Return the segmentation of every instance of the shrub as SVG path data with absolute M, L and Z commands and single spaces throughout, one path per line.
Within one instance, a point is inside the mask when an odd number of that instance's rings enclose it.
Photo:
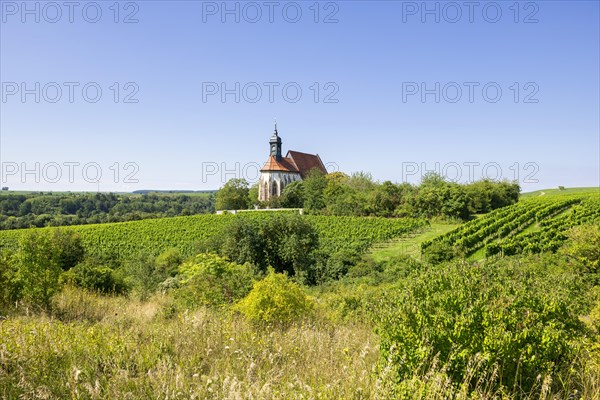
M 575 227 L 569 230 L 566 235 L 569 239 L 563 247 L 560 252 L 575 260 L 582 268 L 585 273 L 600 273 L 600 225 L 594 225 L 590 224 Z
M 110 267 L 99 265 L 92 260 L 87 261 L 79 264 L 75 267 L 63 274 L 62 281 L 75 286 L 97 292 L 121 294 L 127 292 L 127 287 L 122 276 Z
M 452 245 L 446 241 L 436 241 L 422 251 L 423 260 L 429 263 L 434 264 L 438 264 L 447 261 L 451 260 L 457 256 L 457 252 Z
M 582 338 L 585 328 L 577 316 L 583 309 L 585 288 L 580 278 L 570 271 L 563 271 L 551 261 L 527 260 L 504 260 L 484 265 L 470 265 L 466 263 L 455 263 L 427 270 L 407 280 L 405 288 L 381 311 L 378 330 L 382 338 L 381 350 L 382 360 L 391 360 L 400 381 L 413 375 L 420 367 L 437 359 L 443 364 L 450 379 L 456 384 L 461 383 L 469 368 L 469 362 L 475 357 L 485 361 L 482 372 L 498 366 L 498 379 L 490 385 L 512 389 L 516 387 L 527 392 L 539 383 L 538 376 L 545 376 L 568 366 L 577 352 L 577 341 Z M 484 376 L 473 376 L 474 381 Z
M 85 252 L 80 235 L 70 230 L 56 229 L 50 237 L 54 247 L 54 256 L 58 264 L 63 271 L 67 271 L 83 261 L 85 257 Z
M 249 264 L 242 265 L 231 262 L 226 258 L 213 254 L 199 254 L 190 261 L 181 265 L 179 269 L 179 288 L 175 289 L 174 296 L 179 303 L 188 308 L 196 308 L 203 305 L 220 306 L 231 304 L 245 297 L 252 288 L 253 278 L 252 268 Z M 165 287 L 174 286 L 170 281 Z
M 156 273 L 156 258 L 147 252 L 142 252 L 135 258 L 127 262 L 124 266 L 124 271 L 126 278 L 125 282 L 127 286 L 132 288 L 140 300 L 146 300 L 156 289 L 161 278 Z
M 287 325 L 295 320 L 300 319 L 308 315 L 313 310 L 313 302 L 305 293 L 303 289 L 283 274 L 276 273 L 271 269 L 267 276 L 262 280 L 256 283 L 250 293 L 240 302 L 236 305 L 236 309 L 243 313 L 250 321 L 260 324 L 264 323 L 269 324 L 276 324 Z
M 313 253 L 318 245 L 318 238 L 315 228 L 300 215 L 276 214 L 263 219 L 249 219 L 243 218 L 235 219 L 227 228 L 219 245 L 220 252 L 231 260 L 239 264 L 248 263 L 255 265 L 260 272 L 265 272 L 270 265 L 277 272 L 287 272 L 290 276 L 295 275 L 307 281 L 312 266 Z
M 360 253 L 354 249 L 344 248 L 333 253 L 329 253 L 322 249 L 317 253 L 317 258 L 318 260 L 315 267 L 314 277 L 310 277 L 309 281 L 317 283 L 323 283 L 329 280 L 336 280 L 346 275 L 350 269 L 360 261 Z
M 178 249 L 173 248 L 168 250 L 167 250 L 158 256 L 156 259 L 155 265 L 156 273 L 160 276 L 164 278 L 170 277 L 174 277 L 178 273 L 178 268 L 183 261 L 183 257 Z

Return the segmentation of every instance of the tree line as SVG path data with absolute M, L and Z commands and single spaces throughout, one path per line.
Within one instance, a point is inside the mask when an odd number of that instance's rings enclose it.
M 261 208 L 303 208 L 309 213 L 326 215 L 349 216 L 406 217 L 444 218 L 467 220 L 477 214 L 486 213 L 495 209 L 516 203 L 519 198 L 520 188 L 517 182 L 496 181 L 485 179 L 466 184 L 461 184 L 445 180 L 442 176 L 432 173 L 425 175 L 418 186 L 408 183 L 376 182 L 369 173 L 360 172 L 349 175 L 339 172 L 324 174 L 317 170 L 312 170 L 306 179 L 294 182 L 285 187 L 281 196 L 272 199 L 268 202 L 258 202 L 258 186 L 250 186 L 244 179 L 231 179 L 216 194 L 216 208 L 220 210 L 245 209 L 257 206 Z
M 34 227 L 61 226 L 130 221 L 143 219 L 192 215 L 204 213 L 210 213 L 214 211 L 214 196 L 166 195 L 149 194 L 137 195 L 106 193 L 29 193 L 27 194 L 0 194 L 0 230 L 29 228 Z

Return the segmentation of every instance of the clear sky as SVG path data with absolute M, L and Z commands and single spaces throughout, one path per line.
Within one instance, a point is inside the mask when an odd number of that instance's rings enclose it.
M 524 191 L 563 186 L 596 186 L 600 185 L 599 56 L 599 1 L 408 2 L 404 1 L 272 2 L 133 1 L 61 2 L 1 0 L 0 61 L 1 101 L 0 108 L 2 184 L 14 190 L 131 191 L 141 189 L 215 189 L 234 176 L 257 180 L 257 169 L 266 159 L 275 116 L 284 148 L 318 154 L 331 170 L 370 172 L 378 180 L 418 182 L 424 170 L 437 170 L 456 180 L 502 177 L 519 180 Z

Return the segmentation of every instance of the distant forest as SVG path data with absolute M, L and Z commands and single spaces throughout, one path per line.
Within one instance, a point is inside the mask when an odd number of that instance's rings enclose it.
M 17 229 L 37 227 L 78 225 L 99 223 L 118 222 L 155 218 L 183 216 L 214 212 L 214 195 L 209 193 L 203 194 L 156 194 L 152 193 L 139 195 L 106 193 L 34 193 L 20 194 L 2 193 L 0 197 L 0 230 Z

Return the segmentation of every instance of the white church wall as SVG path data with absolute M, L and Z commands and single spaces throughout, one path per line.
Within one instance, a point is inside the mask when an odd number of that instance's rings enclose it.
M 259 201 L 268 201 L 273 196 L 281 196 L 282 193 L 286 186 L 295 181 L 301 180 L 300 173 L 280 171 L 262 171 L 259 180 Z

